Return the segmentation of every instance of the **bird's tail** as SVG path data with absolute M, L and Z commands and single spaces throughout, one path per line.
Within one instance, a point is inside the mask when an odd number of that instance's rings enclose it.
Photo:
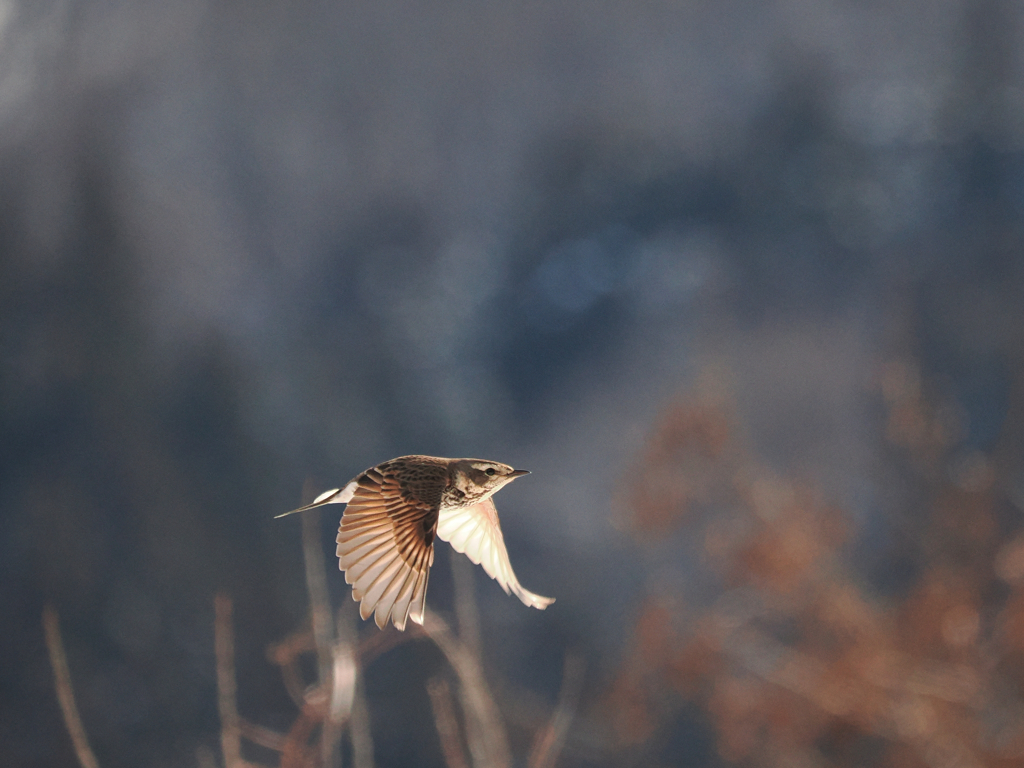
M 343 503 L 348 503 L 352 498 L 357 485 L 354 480 L 342 489 L 332 489 L 321 494 L 311 503 L 301 507 L 275 516 L 275 519 L 312 509 L 326 504 Z

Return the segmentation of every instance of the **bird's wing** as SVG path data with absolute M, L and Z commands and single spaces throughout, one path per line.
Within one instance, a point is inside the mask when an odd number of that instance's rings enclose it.
M 360 601 L 360 615 L 366 620 L 373 612 L 378 627 L 383 628 L 390 617 L 397 629 L 404 630 L 408 618 L 422 625 L 429 569 L 433 561 L 433 543 L 439 508 L 419 501 L 407 494 L 403 495 L 397 478 L 377 467 L 364 472 L 353 481 L 355 485 L 343 515 L 336 541 L 340 569 L 344 571 L 346 582 L 352 585 L 353 598 Z
M 496 509 L 493 500 L 488 499 L 477 504 L 441 512 L 437 526 L 437 536 L 443 540 L 448 541 L 456 551 L 466 554 L 473 563 L 481 565 L 489 576 L 497 581 L 506 592 L 515 594 L 524 604 L 543 610 L 555 599 L 537 595 L 523 588 L 513 572 L 504 542 Z

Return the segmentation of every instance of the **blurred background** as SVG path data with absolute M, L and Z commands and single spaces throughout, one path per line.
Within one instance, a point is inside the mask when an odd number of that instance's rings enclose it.
M 1024 6 L 1008 0 L 700 2 L 635 0 L 293 2 L 0 0 L 0 685 L 0 757 L 9 766 L 75 766 L 42 633 L 43 605 L 55 607 L 83 725 L 101 766 L 222 765 L 214 637 L 214 593 L 232 598 L 239 715 L 270 733 L 287 734 L 300 712 L 267 648 L 310 630 L 301 520 L 276 515 L 390 457 L 411 453 L 483 457 L 533 471 L 497 498 L 511 560 L 526 588 L 559 600 L 544 613 L 526 608 L 473 568 L 480 662 L 516 766 L 1012 766 L 1024 761 Z M 350 620 L 356 642 L 389 644 L 358 667 L 374 765 L 456 767 L 469 735 L 444 736 L 441 685 L 462 686 L 437 644 Z M 440 544 L 426 603 L 472 647 L 454 595 L 468 586 Z M 318 518 L 330 604 L 348 617 L 353 605 L 332 553 L 339 507 Z M 266 733 L 263 746 L 242 740 L 243 758 L 270 766 L 281 760 Z M 344 731 L 335 762 L 366 764 L 367 752 Z M 298 668 L 311 681 L 317 664 L 306 655 Z

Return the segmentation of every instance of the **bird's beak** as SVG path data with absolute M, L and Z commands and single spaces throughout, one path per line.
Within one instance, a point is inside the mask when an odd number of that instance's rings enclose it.
M 512 471 L 509 475 L 510 478 L 515 478 L 526 475 L 530 474 L 530 472 L 526 470 L 518 469 Z

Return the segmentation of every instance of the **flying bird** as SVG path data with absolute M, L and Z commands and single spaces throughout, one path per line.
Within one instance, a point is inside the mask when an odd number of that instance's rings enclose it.
M 526 605 L 544 610 L 555 598 L 542 597 L 523 588 L 513 572 L 505 546 L 496 509 L 491 496 L 504 486 L 527 472 L 496 462 L 469 458 L 453 459 L 413 454 L 393 459 L 362 472 L 342 488 L 325 492 L 308 505 L 275 517 L 280 517 L 334 503 L 346 503 L 336 540 L 339 565 L 352 589 L 353 598 L 360 602 L 360 616 L 365 620 L 373 613 L 377 626 L 383 629 L 389 617 L 397 629 L 404 630 L 408 619 L 423 624 L 429 570 L 433 562 L 435 536 L 450 543 L 453 548 L 478 564 L 509 594 L 514 594 Z

